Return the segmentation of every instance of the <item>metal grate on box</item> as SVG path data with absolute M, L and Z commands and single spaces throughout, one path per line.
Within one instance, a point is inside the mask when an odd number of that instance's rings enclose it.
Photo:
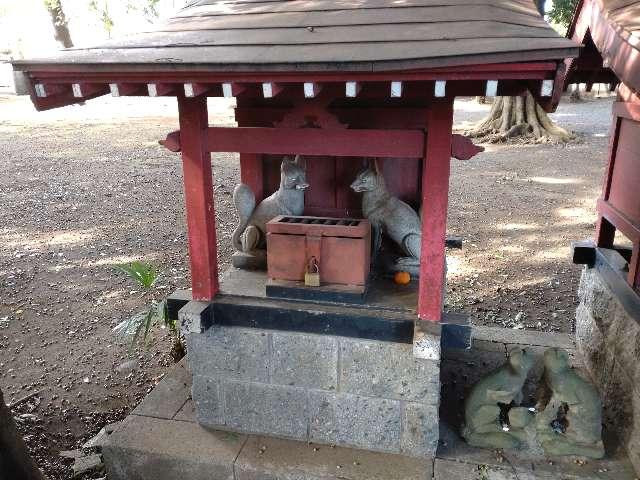
M 351 226 L 359 226 L 362 220 L 348 219 L 321 218 L 313 217 L 296 217 L 284 216 L 277 222 L 280 223 L 299 224 L 318 225 L 328 225 Z

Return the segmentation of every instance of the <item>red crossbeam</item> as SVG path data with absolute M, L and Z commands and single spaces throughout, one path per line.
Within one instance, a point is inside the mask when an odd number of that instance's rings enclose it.
M 211 152 L 229 152 L 275 154 L 288 154 L 365 157 L 369 156 L 388 157 L 419 158 L 424 154 L 425 133 L 420 130 L 377 130 L 373 129 L 361 130 L 335 130 L 308 128 L 216 127 L 210 127 L 207 132 L 207 150 Z
M 461 160 L 467 160 L 479 153 L 484 151 L 484 147 L 477 146 L 467 137 L 457 134 L 452 134 L 451 157 Z M 237 151 L 243 154 L 252 155 L 265 153 L 300 153 L 295 151 L 287 149 L 276 152 L 270 150 L 274 147 L 265 144 L 256 146 L 249 151 L 246 145 L 237 145 L 231 146 L 229 142 L 221 142 L 211 146 L 215 151 L 226 152 L 235 150 L 225 150 L 224 148 L 240 148 Z M 159 143 L 172 152 L 178 152 L 181 150 L 180 139 L 180 131 L 175 131 L 168 134 L 165 140 L 161 140 Z M 391 157 L 397 155 L 383 155 L 377 152 L 362 154 L 355 154 L 352 156 L 387 156 Z M 306 154 L 315 155 L 327 155 L 350 156 L 344 153 L 338 154 L 321 153 L 314 151 Z M 413 138 L 418 130 L 407 130 L 399 132 L 409 132 Z M 268 128 L 260 129 L 254 128 L 251 130 L 262 130 L 273 131 L 274 129 Z M 360 130 L 359 132 L 367 131 L 370 132 L 380 132 L 377 130 Z M 343 130 L 342 132 L 358 132 L 358 130 Z M 398 132 L 398 130 L 386 130 L 383 132 Z M 238 130 L 238 128 L 225 128 L 225 130 Z M 417 153 L 417 148 L 424 148 L 416 145 L 416 149 L 414 153 Z M 371 150 L 370 146 L 366 146 L 367 150 Z M 425 144 L 422 139 L 420 145 Z M 280 130 L 292 130 L 290 129 L 277 129 Z M 216 132 L 216 137 L 221 133 Z M 237 143 L 237 138 L 232 141 Z M 229 146 L 223 148 L 223 144 Z M 403 149 L 410 147 L 403 146 Z M 328 130 L 322 130 L 324 133 Z M 244 172 L 244 168 L 240 169 Z

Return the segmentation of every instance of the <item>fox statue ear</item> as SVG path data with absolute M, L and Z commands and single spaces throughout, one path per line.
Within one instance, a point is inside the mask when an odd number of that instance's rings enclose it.
M 365 167 L 375 172 L 376 174 L 378 169 L 376 164 L 374 158 L 370 157 L 365 160 Z
M 380 168 L 378 163 L 378 159 L 376 158 L 374 158 L 373 161 L 374 170 L 376 174 L 376 175 L 380 176 L 381 175 Z
M 292 162 L 291 158 L 287 156 L 285 156 L 282 158 L 281 167 L 281 172 L 284 171 L 285 167 L 287 164 L 291 164 Z
M 300 154 L 297 154 L 293 162 L 294 163 L 303 169 L 306 169 L 306 162 Z

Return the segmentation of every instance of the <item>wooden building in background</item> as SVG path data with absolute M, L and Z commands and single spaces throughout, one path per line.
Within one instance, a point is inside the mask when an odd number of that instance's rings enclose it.
M 640 374 L 640 0 L 581 0 L 578 5 L 568 33 L 569 37 L 586 45 L 578 58 L 567 61 L 568 69 L 566 84 L 607 82 L 617 85 L 617 97 L 613 105 L 610 143 L 601 195 L 597 202 L 598 218 L 594 241 L 581 242 L 574 250 L 574 262 L 588 265 L 583 271 L 578 294 L 580 303 L 576 313 L 576 340 L 586 365 L 603 398 L 605 428 L 615 433 L 621 446 L 625 449 L 636 470 L 640 471 Z

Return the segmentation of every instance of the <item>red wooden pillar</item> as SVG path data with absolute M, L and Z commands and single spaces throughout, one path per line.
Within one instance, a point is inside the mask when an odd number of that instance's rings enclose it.
M 188 98 L 179 95 L 178 100 L 180 123 L 180 139 L 183 167 L 189 250 L 192 280 L 192 294 L 194 300 L 212 300 L 219 290 L 218 277 L 216 236 L 211 156 L 206 147 L 206 134 L 208 126 L 207 98 L 203 96 Z
M 453 99 L 445 99 L 431 104 L 427 113 L 428 128 L 422 170 L 422 234 L 418 310 L 418 315 L 421 320 L 437 321 L 441 320 L 445 274 L 445 245 L 448 202 L 453 112 Z

